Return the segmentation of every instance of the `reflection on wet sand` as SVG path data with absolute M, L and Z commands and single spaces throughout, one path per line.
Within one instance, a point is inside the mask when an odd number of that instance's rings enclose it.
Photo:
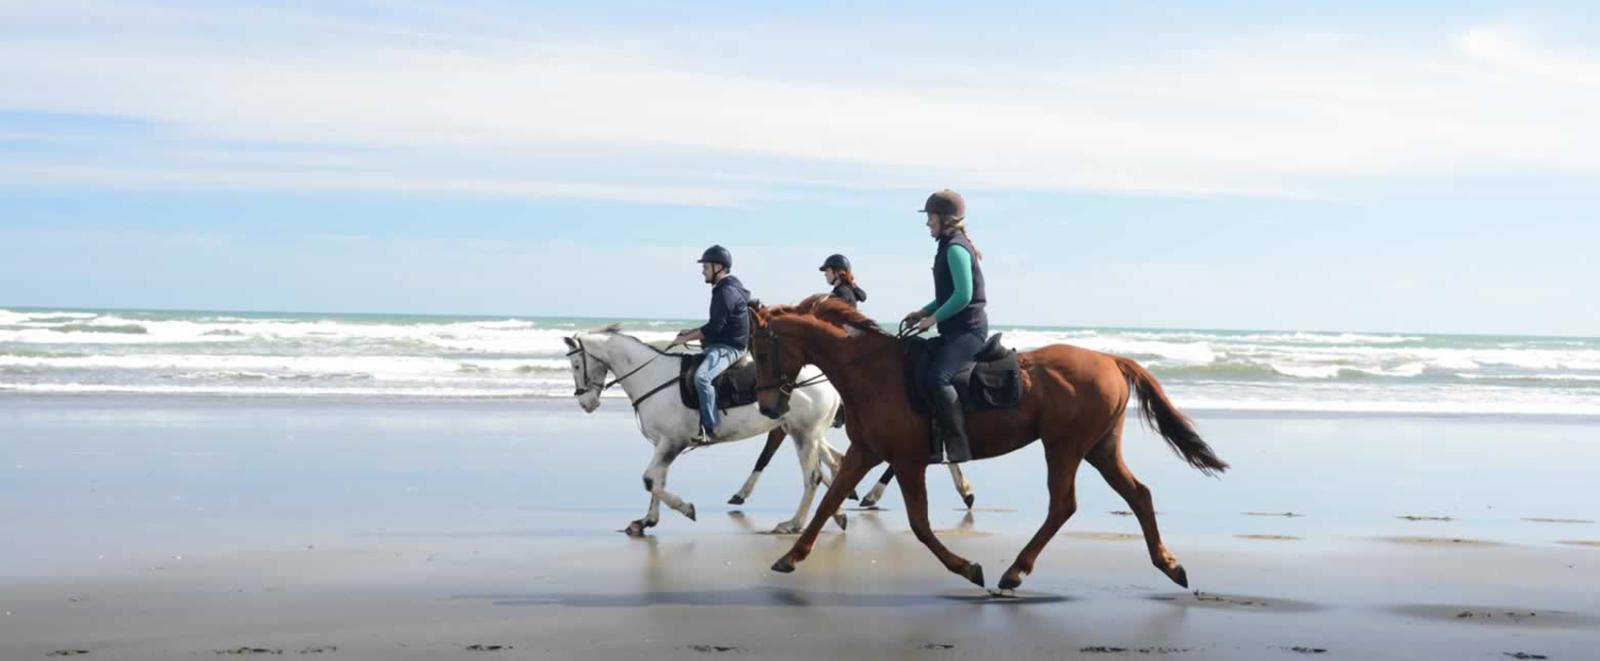
M 582 593 L 547 593 L 460 595 L 456 599 L 485 600 L 500 606 L 630 607 L 643 607 L 668 605 L 691 606 L 862 607 L 884 608 L 937 605 L 946 602 L 935 595 L 818 592 L 766 587 L 750 587 L 738 589 L 712 590 L 670 590 L 604 594 Z
M 518 593 L 457 595 L 454 599 L 487 601 L 499 606 L 552 606 L 575 607 L 643 607 L 671 605 L 717 607 L 738 606 L 785 607 L 815 608 L 820 607 L 886 608 L 947 605 L 955 602 L 976 605 L 1018 606 L 1067 602 L 1069 598 L 1065 596 L 1026 592 L 1013 597 L 997 598 L 981 594 L 903 594 L 826 592 L 770 587 L 748 587 L 736 589 L 710 590 L 669 590 L 632 593 Z

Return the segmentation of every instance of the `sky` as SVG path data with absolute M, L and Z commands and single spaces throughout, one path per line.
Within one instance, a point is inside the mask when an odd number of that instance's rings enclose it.
M 932 244 L 916 211 L 930 191 L 952 187 L 968 199 L 970 235 L 983 252 L 992 319 L 999 324 L 1600 336 L 1600 258 L 1600 29 L 1582 3 L 1369 2 L 844 3 L 441 2 L 0 2 L 0 306 L 695 318 L 708 296 L 693 260 L 712 242 L 732 248 L 739 276 L 764 302 L 789 302 L 826 288 L 815 268 L 830 252 L 850 255 L 875 317 L 892 319 L 930 300 Z

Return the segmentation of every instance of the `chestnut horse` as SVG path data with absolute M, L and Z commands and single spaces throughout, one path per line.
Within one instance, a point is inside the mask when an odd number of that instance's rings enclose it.
M 1154 376 L 1133 360 L 1066 345 L 1052 345 L 1019 354 L 1024 390 L 1019 408 L 973 412 L 967 418 L 974 458 L 1001 456 L 1041 438 L 1044 444 L 1050 502 L 1046 520 L 999 581 L 1000 590 L 1014 590 L 1033 569 L 1039 553 L 1076 509 L 1074 479 L 1081 460 L 1088 460 L 1138 517 L 1152 563 L 1175 583 L 1187 587 L 1186 571 L 1160 540 L 1151 492 L 1133 476 L 1121 457 L 1122 424 L 1131 389 L 1140 395 L 1142 416 L 1188 464 L 1210 475 L 1228 469 L 1169 400 Z M 793 306 L 753 309 L 752 351 L 757 359 L 760 410 L 768 416 L 782 415 L 803 365 L 817 365 L 843 397 L 851 442 L 833 482 L 802 535 L 772 569 L 786 574 L 807 557 L 822 527 L 850 491 L 877 464 L 887 460 L 898 476 L 911 529 L 948 570 L 984 587 L 982 567 L 949 551 L 934 535 L 929 524 L 925 486 L 929 432 L 928 420 L 912 410 L 904 381 L 905 361 L 899 340 L 847 304 L 818 295 Z

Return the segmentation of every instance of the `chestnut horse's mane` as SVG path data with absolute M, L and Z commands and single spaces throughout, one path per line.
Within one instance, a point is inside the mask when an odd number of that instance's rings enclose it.
M 840 329 L 852 329 L 893 337 L 876 322 L 862 313 L 845 301 L 826 294 L 815 294 L 794 305 L 775 306 L 767 309 L 767 313 L 775 317 L 802 315 L 807 315 Z

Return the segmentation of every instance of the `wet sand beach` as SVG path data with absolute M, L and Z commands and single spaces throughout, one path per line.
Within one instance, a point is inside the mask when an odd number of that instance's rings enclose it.
M 1151 567 L 1125 504 L 1089 469 L 1079 473 L 1079 508 L 1013 599 L 995 599 L 943 570 L 910 534 L 893 488 L 878 512 L 851 511 L 849 530 L 828 526 L 811 557 L 789 576 L 766 569 L 795 538 L 764 533 L 788 515 L 800 490 L 792 451 L 780 452 L 747 505 L 722 505 L 744 479 L 759 448 L 755 441 L 690 452 L 673 469 L 669 488 L 698 506 L 695 523 L 669 511 L 647 539 L 630 539 L 616 532 L 648 504 L 638 480 L 649 454 L 626 408 L 613 402 L 586 416 L 570 400 L 426 401 L 13 396 L 0 398 L 0 528 L 0 659 L 178 659 L 251 657 L 325 659 L 651 659 L 1332 658 L 1588 658 L 1600 638 L 1600 526 L 1600 493 L 1591 486 L 1600 451 L 1595 423 L 1579 419 L 1205 414 L 1197 417 L 1201 432 L 1235 468 L 1219 480 L 1190 471 L 1154 438 L 1130 423 L 1127 462 L 1154 493 L 1166 544 L 1187 566 L 1193 591 L 1173 585 Z M 992 585 L 1044 516 L 1044 473 L 1036 448 L 969 467 L 979 510 L 967 514 L 946 478 L 930 479 L 932 522 L 952 549 L 984 565 Z

